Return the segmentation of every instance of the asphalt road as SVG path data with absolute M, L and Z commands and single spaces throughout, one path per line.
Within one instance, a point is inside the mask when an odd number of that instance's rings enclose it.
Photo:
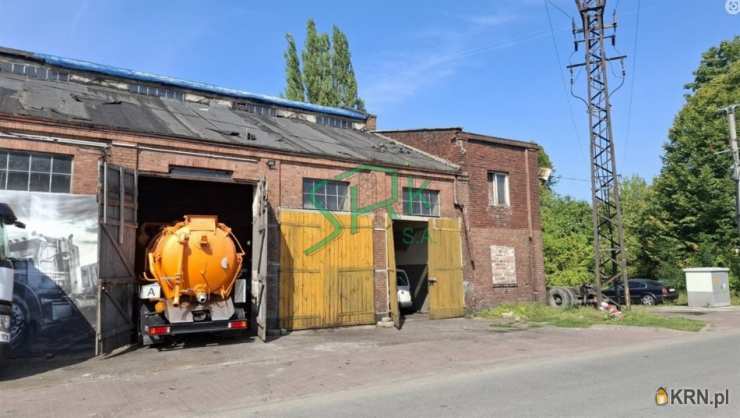
M 350 389 L 330 394 L 268 404 L 257 408 L 222 410 L 217 413 L 228 416 L 329 417 L 400 417 L 419 416 L 430 417 L 463 416 L 481 417 L 498 416 L 582 416 L 586 417 L 605 416 L 737 416 L 740 399 L 740 333 L 708 335 L 675 342 L 647 343 L 625 348 L 615 347 L 607 352 L 593 353 L 577 358 L 560 358 L 534 362 L 524 362 L 461 375 L 440 375 L 359 390 Z M 684 388 L 707 389 L 712 393 L 729 391 L 728 404 L 715 407 L 710 405 L 677 405 L 655 406 L 655 392 L 661 385 L 670 390 Z

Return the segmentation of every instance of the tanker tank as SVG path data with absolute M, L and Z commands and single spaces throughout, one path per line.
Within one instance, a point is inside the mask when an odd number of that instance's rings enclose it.
M 240 279 L 242 286 L 235 286 L 242 269 L 244 251 L 229 227 L 219 222 L 217 216 L 203 215 L 186 215 L 182 221 L 163 228 L 149 243 L 146 250 L 146 273 L 143 278 L 151 284 L 141 286 L 140 333 L 143 343 L 147 345 L 158 341 L 161 336 L 181 333 L 204 332 L 246 328 L 245 311 L 245 292 L 246 280 Z M 235 287 L 240 291 L 237 297 L 233 294 Z

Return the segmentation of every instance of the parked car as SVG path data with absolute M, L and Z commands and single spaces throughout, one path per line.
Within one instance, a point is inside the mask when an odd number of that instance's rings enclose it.
M 398 303 L 401 308 L 410 308 L 413 304 L 411 295 L 410 282 L 408 276 L 404 270 L 399 269 L 396 274 L 397 278 L 397 289 Z
M 665 286 L 659 280 L 637 278 L 628 280 L 631 302 L 646 305 L 653 305 L 661 303 L 665 301 L 672 301 L 677 299 L 678 293 L 675 288 Z M 618 303 L 624 303 L 624 291 L 621 283 L 616 283 L 614 286 L 604 289 L 603 294 L 613 299 Z

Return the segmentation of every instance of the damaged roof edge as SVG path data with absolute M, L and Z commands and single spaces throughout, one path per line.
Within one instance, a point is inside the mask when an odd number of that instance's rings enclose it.
M 0 47 L 0 54 L 13 55 L 23 58 L 36 60 L 46 64 L 69 69 L 104 74 L 110 76 L 169 85 L 182 88 L 245 99 L 249 99 L 281 106 L 305 110 L 314 112 L 346 117 L 359 120 L 366 120 L 370 114 L 350 109 L 333 107 L 294 101 L 278 97 L 260 94 L 234 89 L 222 87 L 207 83 L 184 80 L 172 77 L 94 63 L 88 61 L 66 58 L 48 54 L 31 52 Z
M 417 152 L 448 166 L 453 169 L 459 171 L 461 167 L 447 160 L 435 155 L 409 145 L 402 142 L 393 138 L 383 135 L 382 133 L 377 131 L 373 131 L 372 133 L 384 139 L 395 143 L 412 149 Z
M 374 131 L 381 134 L 386 133 L 401 133 L 424 132 L 436 132 L 453 131 L 466 136 L 473 140 L 474 140 L 518 147 L 523 147 L 535 149 L 539 149 L 541 148 L 539 144 L 533 141 L 512 139 L 465 131 L 463 127 L 441 127 L 437 128 L 426 128 L 408 129 L 386 130 Z
M 28 117 L 20 117 L 32 123 L 41 123 L 73 128 L 84 129 L 103 130 L 113 133 L 129 134 L 154 138 L 169 139 L 174 139 L 196 144 L 201 143 L 232 149 L 248 149 L 256 151 L 266 151 L 279 155 L 286 155 L 300 157 L 320 157 L 330 161 L 373 164 L 377 164 L 390 168 L 447 175 L 457 175 L 460 170 L 460 167 L 448 161 L 424 152 L 395 140 L 375 134 L 377 136 L 412 149 L 416 152 L 443 164 L 448 169 L 406 165 L 383 161 L 364 160 L 350 157 L 343 158 L 335 156 L 329 156 L 325 154 L 311 151 L 285 150 L 233 143 L 227 144 L 214 140 L 196 138 L 180 135 L 167 135 L 141 132 L 118 127 L 114 128 L 81 122 L 62 122 L 42 118 Z M 5 119 L 17 120 L 19 116 L 0 113 L 0 120 Z M 17 133 L 26 134 L 33 134 L 33 132 L 21 130 Z

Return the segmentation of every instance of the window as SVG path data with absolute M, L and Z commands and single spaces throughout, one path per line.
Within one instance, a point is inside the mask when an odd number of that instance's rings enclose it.
M 403 212 L 405 215 L 428 216 L 439 216 L 439 191 L 419 188 L 403 188 Z
M 647 288 L 647 287 L 646 283 L 639 281 L 634 281 L 630 280 L 628 283 L 630 290 L 643 289 Z
M 72 157 L 46 154 L 8 151 L 0 150 L 0 189 L 61 193 L 70 193 L 72 162 Z
M 336 118 L 327 116 L 319 115 L 317 118 L 317 124 L 328 126 L 340 128 L 344 128 L 346 129 L 352 127 L 349 121 L 345 119 Z
M 493 206 L 503 206 L 507 207 L 510 205 L 509 186 L 509 177 L 507 173 L 499 172 L 490 172 L 488 176 L 488 180 L 490 187 L 490 204 Z
M 303 207 L 306 209 L 324 209 L 332 211 L 346 211 L 349 203 L 347 196 L 349 183 L 336 181 L 315 179 L 303 179 Z

